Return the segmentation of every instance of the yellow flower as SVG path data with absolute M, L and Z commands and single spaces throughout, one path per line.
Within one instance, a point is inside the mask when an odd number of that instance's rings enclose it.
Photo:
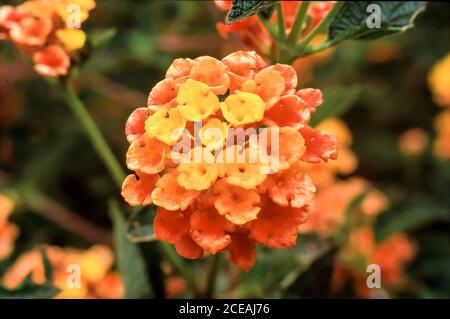
M 221 110 L 224 117 L 228 122 L 234 125 L 242 125 L 257 122 L 261 120 L 263 116 L 265 109 L 265 104 L 263 100 L 257 95 L 253 93 L 243 92 L 238 92 L 240 93 L 233 94 L 227 97 L 220 105 Z
M 198 121 L 206 118 L 218 110 L 219 106 L 219 99 L 210 89 L 206 84 L 189 78 L 186 82 L 181 85 L 177 97 L 178 106 L 177 108 L 184 118 L 191 121 Z
M 182 116 L 177 108 L 166 109 L 162 108 L 156 112 L 148 118 L 145 124 L 145 129 L 148 135 L 154 137 L 164 143 L 170 145 L 175 145 L 183 133 L 183 130 L 186 125 L 186 120 Z
M 211 118 L 201 129 L 199 133 L 199 137 L 203 145 L 211 149 L 215 149 L 223 145 L 224 141 L 226 140 L 228 127 L 227 124 L 216 118 Z
M 431 70 L 428 76 L 428 81 L 430 88 L 433 93 L 434 100 L 438 104 L 445 107 L 450 107 L 450 54 L 446 54 L 448 55 L 443 58 L 437 62 Z
M 218 176 L 218 166 L 214 163 L 215 159 L 214 156 L 206 149 L 200 147 L 196 147 L 190 152 L 192 161 L 180 163 L 177 169 L 178 173 L 177 181 L 179 185 L 189 190 L 206 190 L 215 182 Z M 202 158 L 196 159 L 193 154 L 196 153 L 201 155 Z
M 57 30 L 56 35 L 58 39 L 63 45 L 66 50 L 70 52 L 81 49 L 85 44 L 86 40 L 86 36 L 85 32 L 79 29 L 71 29 L 65 28 L 67 29 L 63 29 Z

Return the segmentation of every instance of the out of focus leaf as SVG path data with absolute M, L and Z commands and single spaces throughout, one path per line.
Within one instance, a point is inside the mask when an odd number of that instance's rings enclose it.
M 388 35 L 404 31 L 412 27 L 416 17 L 420 12 L 424 10 L 426 2 L 404 1 L 354 1 L 346 1 L 343 6 L 331 22 L 329 29 L 329 39 L 342 41 L 348 39 L 368 39 L 379 38 Z M 373 13 L 367 9 L 370 4 L 377 5 L 380 9 L 380 28 L 369 28 L 367 23 L 369 18 Z
M 317 125 L 322 121 L 330 117 L 337 117 L 341 116 L 346 113 L 359 97 L 361 90 L 359 86 L 355 85 L 351 87 L 332 87 L 323 90 L 324 98 L 323 96 L 324 102 L 317 110 L 312 117 L 310 124 L 313 126 Z
M 91 46 L 95 49 L 97 49 L 106 45 L 114 38 L 117 32 L 117 28 L 109 28 L 105 29 L 95 30 L 89 33 L 89 42 Z
M 114 231 L 115 245 L 118 267 L 124 283 L 125 293 L 125 298 L 147 298 L 152 297 L 153 293 L 149 285 L 149 278 L 146 269 L 144 259 L 137 245 L 128 240 L 126 230 L 126 222 L 121 211 L 117 203 L 111 201 L 109 208 L 110 215 L 114 225 Z
M 155 238 L 153 223 L 155 208 L 153 205 L 151 208 L 147 208 L 143 211 L 137 211 L 132 214 L 129 219 L 128 222 L 127 232 L 129 240 L 135 243 L 139 243 L 153 241 Z
M 326 296 L 330 293 L 331 287 L 332 271 L 337 254 L 337 247 L 330 247 L 325 253 L 315 260 L 312 263 L 308 269 L 300 274 L 293 283 L 292 283 L 287 291 L 291 296 L 306 298 L 314 298 Z
M 227 16 L 226 21 L 227 24 L 230 24 L 236 21 L 249 17 L 258 13 L 259 12 L 264 10 L 266 15 L 271 11 L 267 11 L 278 1 L 272 1 L 250 0 L 243 1 L 241 0 L 232 0 L 232 7 Z
M 33 283 L 31 273 L 27 276 L 23 282 L 16 288 L 12 289 L 7 289 L 0 286 L 0 299 L 45 299 L 50 298 L 58 293 L 60 290 L 53 286 L 52 281 L 52 269 L 50 263 L 46 254 L 42 250 L 42 257 L 44 266 L 45 276 L 46 280 L 44 284 L 37 284 Z
M 437 203 L 427 200 L 418 200 L 414 201 L 411 201 L 404 205 L 397 205 L 392 207 L 377 219 L 376 228 L 377 239 L 381 240 L 396 232 L 405 232 L 413 230 L 418 227 L 422 227 L 436 221 L 445 221 L 450 222 L 450 213 L 447 208 L 443 207 Z

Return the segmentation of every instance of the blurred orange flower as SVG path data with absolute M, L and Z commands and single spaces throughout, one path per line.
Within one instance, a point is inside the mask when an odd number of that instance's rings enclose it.
M 9 222 L 9 217 L 12 212 L 14 208 L 14 204 L 12 200 L 5 196 L 0 193 L 0 261 L 10 255 L 14 249 L 14 244 L 19 234 L 19 230 L 17 226 Z
M 116 299 L 123 297 L 123 286 L 120 276 L 115 272 L 110 270 L 113 264 L 114 258 L 113 253 L 110 248 L 103 245 L 97 244 L 84 251 L 72 248 L 63 248 L 56 246 L 49 246 L 45 247 L 45 252 L 48 257 L 53 270 L 53 284 L 61 291 L 54 297 L 63 299 L 106 298 Z M 40 284 L 44 283 L 45 279 L 45 274 L 40 251 L 36 249 L 21 255 L 13 265 L 8 269 L 3 278 L 2 282 L 4 286 L 11 289 L 17 286 L 31 273 L 33 282 Z M 79 267 L 79 287 L 76 280 L 71 281 L 71 274 L 76 275 L 76 268 L 72 266 Z
M 209 57 L 190 59 L 175 59 L 163 79 L 150 91 L 147 108 L 139 108 L 130 115 L 125 131 L 128 140 L 131 144 L 127 154 L 127 166 L 136 173 L 124 179 L 122 195 L 130 205 L 147 205 L 152 203 L 158 206 L 154 224 L 156 238 L 174 244 L 178 253 L 185 258 L 200 258 L 205 252 L 213 254 L 227 250 L 229 259 L 244 270 L 249 270 L 254 265 L 257 243 L 273 248 L 282 248 L 295 245 L 299 226 L 306 221 L 315 187 L 303 170 L 307 163 L 317 163 L 337 158 L 337 142 L 334 136 L 308 126 L 311 115 L 322 102 L 322 95 L 319 89 L 297 89 L 297 75 L 291 66 L 280 64 L 267 67 L 262 58 L 254 52 L 238 51 L 220 60 Z M 241 139 L 235 132 L 251 132 Z M 289 114 L 283 115 L 283 108 L 289 108 Z M 200 123 L 201 130 L 195 130 Z M 275 113 L 270 110 L 280 108 Z M 266 143 L 254 143 L 258 140 Z
M 17 6 L 4 5 L 0 7 L 0 40 L 5 39 L 14 43 L 17 47 L 21 51 L 32 59 L 35 65 L 36 72 L 44 76 L 51 77 L 57 77 L 67 75 L 71 62 L 71 57 L 84 46 L 86 39 L 85 33 L 79 29 L 81 22 L 88 18 L 90 10 L 95 9 L 95 0 L 29 0 Z M 71 5 L 77 5 L 80 10 L 80 15 L 72 14 L 74 10 L 69 10 Z M 75 16 L 80 17 L 80 21 L 73 21 Z
M 431 70 L 428 75 L 428 83 L 433 95 L 434 101 L 441 106 L 446 107 L 450 107 L 450 54 L 448 54 L 440 60 L 435 64 Z
M 408 130 L 401 135 L 399 139 L 399 147 L 402 153 L 407 156 L 417 156 L 422 154 L 428 143 L 428 136 L 425 130 L 418 128 L 413 128 Z
M 231 24 L 226 24 L 222 22 L 217 23 L 216 27 L 220 35 L 226 39 L 230 33 L 235 33 L 244 44 L 264 55 L 268 55 L 274 44 L 270 36 L 257 16 L 252 16 L 236 21 Z M 304 31 L 308 32 L 314 28 L 328 13 L 332 8 L 335 2 L 333 1 L 323 1 L 310 4 L 307 13 L 309 20 L 307 27 Z M 302 1 L 280 1 L 281 4 L 286 32 L 289 33 L 294 23 L 297 13 Z M 223 11 L 229 11 L 232 6 L 232 0 L 215 0 L 216 6 Z M 269 22 L 273 24 L 278 20 L 277 14 L 275 12 Z M 300 39 L 304 34 L 299 34 Z
M 336 180 L 337 175 L 348 175 L 355 171 L 358 164 L 358 160 L 354 153 L 351 151 L 352 136 L 350 131 L 345 122 L 337 118 L 327 118 L 318 125 L 317 129 L 327 132 L 337 137 L 337 140 L 339 148 L 339 158 L 335 161 L 326 164 L 310 165 L 307 166 L 307 171 L 316 186 L 323 187 L 330 185 Z
M 304 232 L 316 232 L 323 237 L 327 238 L 333 236 L 343 225 L 349 221 L 346 213 L 352 201 L 360 195 L 366 194 L 359 208 L 360 213 L 364 219 L 370 219 L 384 210 L 388 204 L 387 198 L 384 194 L 370 186 L 370 185 L 365 179 L 354 177 L 348 180 L 336 182 L 323 188 L 319 188 L 313 201 L 311 207 L 311 212 L 308 222 L 300 229 Z
M 350 279 L 353 283 L 356 294 L 362 298 L 370 298 L 377 297 L 377 290 L 369 288 L 366 283 L 367 276 L 366 267 L 371 264 L 379 265 L 381 272 L 381 284 L 382 288 L 398 289 L 404 285 L 406 280 L 404 270 L 404 266 L 414 258 L 416 251 L 416 247 L 408 238 L 405 234 L 401 233 L 394 234 L 380 242 L 376 242 L 373 229 L 369 226 L 364 226 L 355 229 L 349 234 L 349 238 L 347 244 L 341 252 L 333 276 L 333 290 L 336 292 L 340 290 L 346 280 Z
M 447 110 L 440 113 L 435 119 L 434 125 L 437 133 L 437 138 L 434 144 L 434 153 L 437 158 L 441 159 L 446 160 L 450 159 L 450 111 Z

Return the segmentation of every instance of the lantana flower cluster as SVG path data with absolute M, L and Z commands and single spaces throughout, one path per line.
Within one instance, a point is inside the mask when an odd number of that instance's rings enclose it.
M 385 297 L 386 291 L 381 292 L 367 287 L 367 275 L 366 266 L 372 264 L 379 265 L 382 275 L 382 288 L 396 289 L 400 288 L 406 283 L 407 277 L 405 276 L 404 267 L 407 263 L 411 262 L 416 253 L 416 248 L 413 242 L 403 233 L 396 233 L 379 242 L 376 241 L 374 232 L 372 227 L 366 225 L 353 230 L 349 235 L 347 244 L 340 253 L 333 275 L 332 288 L 337 293 L 345 284 L 347 280 L 352 280 L 354 290 L 357 296 L 363 298 L 375 298 Z
M 32 59 L 36 72 L 44 76 L 53 77 L 66 76 L 70 67 L 72 58 L 84 47 L 86 40 L 86 34 L 79 28 L 79 24 L 87 19 L 91 10 L 95 8 L 96 4 L 94 0 L 29 0 L 17 6 L 4 5 L 0 7 L 0 39 L 8 40 L 14 43 L 19 50 Z
M 226 24 L 222 22 L 217 23 L 216 27 L 220 35 L 226 39 L 230 33 L 235 33 L 243 43 L 263 54 L 269 54 L 271 49 L 274 44 L 270 36 L 257 16 L 252 16 L 236 21 L 231 24 Z M 307 13 L 308 18 L 306 22 L 307 26 L 303 32 L 308 32 L 314 28 L 329 12 L 332 8 L 335 2 L 333 1 L 321 1 L 310 4 Z M 286 33 L 290 33 L 295 21 L 296 15 L 302 1 L 280 1 L 283 14 Z M 232 0 L 215 0 L 216 6 L 220 9 L 228 12 L 232 7 Z M 278 18 L 275 12 L 270 20 L 270 24 L 275 24 Z M 304 36 L 301 33 L 299 37 Z
M 44 250 L 52 267 L 53 273 L 52 284 L 61 291 L 53 298 L 62 299 L 89 299 L 93 298 L 108 299 L 114 299 L 123 297 L 123 284 L 121 278 L 118 273 L 110 270 L 114 261 L 114 257 L 113 253 L 109 247 L 103 245 L 97 244 L 86 250 L 80 250 L 73 248 L 63 248 L 56 246 L 47 246 Z M 13 289 L 22 283 L 25 278 L 30 274 L 33 282 L 38 284 L 42 284 L 46 281 L 41 251 L 38 248 L 21 255 L 16 261 L 6 272 L 1 282 L 4 287 Z M 75 278 L 71 281 L 71 275 L 75 276 L 79 275 L 81 278 Z
M 213 254 L 226 250 L 231 261 L 244 270 L 249 270 L 255 262 L 257 243 L 272 248 L 283 248 L 295 245 L 299 226 L 306 221 L 310 204 L 315 188 L 308 175 L 303 173 L 303 164 L 337 159 L 337 141 L 333 135 L 312 128 L 308 125 L 311 115 L 322 102 L 321 90 L 308 88 L 297 90 L 297 75 L 291 66 L 280 64 L 267 66 L 264 60 L 254 52 L 237 51 L 220 60 L 206 56 L 190 59 L 175 59 L 167 71 L 165 79 L 156 84 L 149 94 L 148 106 L 136 109 L 130 116 L 126 125 L 126 135 L 130 145 L 126 157 L 127 167 L 135 172 L 123 181 L 122 195 L 129 204 L 134 206 L 155 204 L 158 208 L 153 227 L 158 239 L 174 244 L 178 253 L 185 258 L 196 259 L 207 253 Z M 257 133 L 240 141 L 229 130 L 253 130 Z M 255 149 L 252 137 L 263 138 L 266 142 L 258 151 L 256 160 L 251 158 Z M 219 161 L 228 155 L 241 157 L 225 161 Z M 195 154 L 201 154 L 203 161 L 194 161 Z M 178 152 L 186 147 L 190 152 Z M 199 123 L 202 129 L 195 130 Z M 211 131 L 219 134 L 206 134 Z
M 0 194 L 0 261 L 7 257 L 12 253 L 14 249 L 14 245 L 15 241 L 19 234 L 19 230 L 17 226 L 13 224 L 9 221 L 9 217 L 13 210 L 14 206 L 13 201 L 4 195 Z

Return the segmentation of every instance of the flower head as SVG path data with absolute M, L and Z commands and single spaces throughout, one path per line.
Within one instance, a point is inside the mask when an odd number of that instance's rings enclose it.
M 86 34 L 80 29 L 80 24 L 89 17 L 89 12 L 95 8 L 95 0 L 29 0 L 15 7 L 6 5 L 0 6 L 0 40 L 4 39 L 12 42 L 25 54 L 32 59 L 37 73 L 49 77 L 57 77 L 66 76 L 71 64 L 71 58 L 77 56 L 79 50 L 84 47 L 86 40 Z M 78 9 L 80 14 L 73 14 L 73 4 Z M 79 17 L 79 21 L 72 21 L 74 16 Z
M 117 273 L 111 270 L 114 259 L 111 249 L 103 245 L 97 244 L 86 250 L 80 250 L 72 248 L 63 248 L 56 246 L 47 246 L 44 250 L 52 267 L 53 274 L 52 283 L 61 291 L 54 297 L 63 299 L 94 298 L 119 298 L 123 297 L 123 287 L 121 278 Z M 5 273 L 2 284 L 6 287 L 12 289 L 16 287 L 30 274 L 33 282 L 39 284 L 43 284 L 45 280 L 45 271 L 40 250 L 35 249 L 21 255 L 9 269 Z M 70 286 L 67 283 L 67 278 L 68 270 L 70 265 L 79 265 L 80 285 Z
M 255 263 L 257 244 L 265 245 L 271 248 L 283 248 L 295 245 L 299 226 L 306 222 L 315 187 L 304 169 L 308 162 L 322 162 L 337 157 L 336 139 L 331 135 L 309 127 L 308 123 L 315 110 L 322 102 L 321 91 L 316 89 L 297 89 L 297 74 L 290 66 L 281 64 L 267 67 L 263 59 L 254 52 L 239 51 L 231 54 L 220 61 L 211 57 L 202 57 L 194 59 L 175 59 L 166 73 L 166 78 L 158 83 L 150 92 L 147 107 L 135 109 L 127 122 L 125 132 L 130 145 L 127 155 L 127 167 L 135 172 L 128 176 L 123 183 L 122 195 L 130 205 L 158 205 L 154 226 L 156 238 L 173 244 L 180 255 L 191 259 L 200 258 L 206 253 L 213 254 L 228 250 L 228 259 L 246 271 Z M 289 109 L 290 120 L 282 116 L 284 108 Z

